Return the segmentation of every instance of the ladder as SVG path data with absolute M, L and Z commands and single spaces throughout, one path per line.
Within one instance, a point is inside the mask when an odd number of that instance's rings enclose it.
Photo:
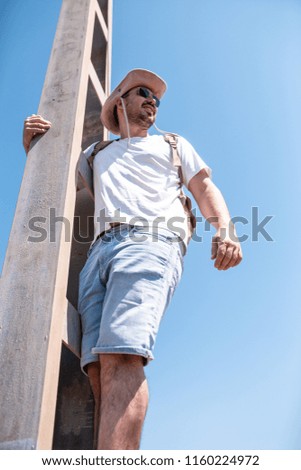
M 80 324 L 77 307 L 78 275 L 85 262 L 87 250 L 93 238 L 93 188 L 91 171 L 82 151 L 91 143 L 108 137 L 99 120 L 101 107 L 110 89 L 112 12 L 112 0 L 62 0 L 62 7 L 40 102 L 38 113 L 52 122 L 52 128 L 42 137 L 35 138 L 28 155 L 0 282 L 0 449 L 92 449 L 93 433 L 93 400 L 87 378 L 80 370 L 79 362 L 80 346 Z

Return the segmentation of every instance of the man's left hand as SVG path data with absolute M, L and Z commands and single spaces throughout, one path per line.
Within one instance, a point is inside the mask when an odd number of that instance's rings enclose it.
M 215 260 L 214 267 L 220 270 L 226 270 L 230 268 L 238 265 L 242 260 L 242 252 L 240 244 L 237 237 L 234 232 L 230 235 L 225 229 L 219 229 L 216 233 L 212 239 L 212 246 L 211 259 Z

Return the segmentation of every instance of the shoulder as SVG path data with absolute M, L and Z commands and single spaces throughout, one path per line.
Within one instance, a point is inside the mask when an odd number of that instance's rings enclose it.
M 95 147 L 99 142 L 100 141 L 97 141 L 95 142 L 90 145 L 83 151 L 84 155 L 88 158 L 92 153 Z
M 180 135 L 177 136 L 179 145 L 184 146 L 182 147 L 193 148 L 193 146 L 187 139 Z
M 187 139 L 180 135 L 176 133 L 172 132 L 166 132 L 163 134 L 157 134 L 149 136 L 149 144 L 157 144 L 174 147 L 176 146 L 180 154 L 184 154 L 188 155 L 192 153 L 197 153 L 192 145 Z
M 187 139 L 180 135 L 176 133 L 172 132 L 166 132 L 160 137 L 163 138 L 166 142 L 174 141 L 181 146 L 193 148 L 191 144 Z
M 91 166 L 95 158 L 100 151 L 104 150 L 108 147 L 111 147 L 110 143 L 111 144 L 115 145 L 114 144 L 120 140 L 118 139 L 112 139 L 114 140 L 99 141 L 95 142 L 88 147 L 84 152 L 85 155 L 89 162 Z
M 183 156 L 187 156 L 187 158 L 193 156 L 193 158 L 198 157 L 200 156 L 198 152 L 192 143 L 182 136 L 178 136 L 178 147 L 179 151 Z

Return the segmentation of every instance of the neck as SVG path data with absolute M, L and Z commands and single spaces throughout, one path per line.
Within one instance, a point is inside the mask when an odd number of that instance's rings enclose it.
M 140 126 L 129 123 L 129 127 L 130 137 L 147 137 L 148 135 L 148 128 L 144 128 Z M 126 127 L 121 125 L 120 128 L 120 136 L 123 140 L 123 138 L 128 138 L 128 131 Z

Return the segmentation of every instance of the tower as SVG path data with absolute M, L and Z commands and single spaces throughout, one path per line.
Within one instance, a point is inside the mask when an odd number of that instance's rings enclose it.
M 1 369 L 0 388 L 0 449 L 12 449 L 91 448 L 93 422 L 90 390 L 86 379 L 79 369 L 80 325 L 77 310 L 78 275 L 86 259 L 86 253 L 93 236 L 93 188 L 91 171 L 81 150 L 89 144 L 107 137 L 99 119 L 101 108 L 110 87 L 112 0 L 62 0 L 62 6 L 38 112 L 52 122 L 52 128 L 46 135 L 33 141 L 24 173 L 0 283 L 0 365 Z

